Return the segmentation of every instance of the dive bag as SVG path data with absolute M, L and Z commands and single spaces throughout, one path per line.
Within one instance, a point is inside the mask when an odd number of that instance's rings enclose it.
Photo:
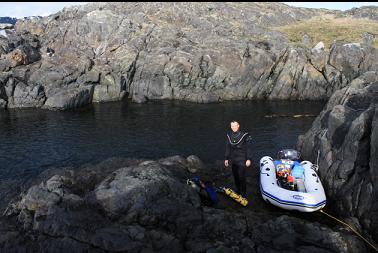
M 198 176 L 194 176 L 190 179 L 187 179 L 187 184 L 191 186 L 192 188 L 196 189 L 196 190 L 199 194 L 201 190 L 205 190 L 206 193 L 208 198 L 211 202 L 215 204 L 218 202 L 218 198 L 215 190 L 211 184 L 212 183 L 201 181 Z

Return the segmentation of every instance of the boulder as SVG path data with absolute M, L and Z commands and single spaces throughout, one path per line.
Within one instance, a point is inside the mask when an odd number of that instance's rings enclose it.
M 0 108 L 6 108 L 7 104 L 7 101 L 3 100 L 5 99 L 0 99 Z
M 91 85 L 81 87 L 68 89 L 63 89 L 57 92 L 53 95 L 47 98 L 43 108 L 52 109 L 64 110 L 78 108 L 91 103 L 93 95 L 93 86 Z
M 375 35 L 367 32 L 364 32 L 362 38 L 364 44 L 368 46 L 372 46 L 375 40 Z
M 97 165 L 88 165 L 82 169 L 68 170 L 49 177 L 34 185 L 9 204 L 4 216 L 0 217 L 0 248 L 6 252 L 22 252 L 44 250 L 51 252 L 81 252 L 85 251 L 98 252 L 215 252 L 281 252 L 283 247 L 289 252 L 299 250 L 303 252 L 367 252 L 365 245 L 358 238 L 343 230 L 334 230 L 323 224 L 268 211 L 264 206 L 264 212 L 258 211 L 259 206 L 255 205 L 250 209 L 238 206 L 228 207 L 210 207 L 202 205 L 197 191 L 186 185 L 186 181 L 178 171 L 184 171 L 182 166 L 188 160 L 180 156 L 174 156 L 157 160 L 140 160 L 110 159 Z M 222 201 L 231 200 L 219 196 Z
M 13 24 L 5 23 L 0 23 L 0 29 L 13 29 L 14 27 L 14 25 Z
M 302 37 L 302 43 L 307 46 L 311 46 L 312 42 L 312 41 L 311 37 L 307 34 L 304 34 Z
M 319 42 L 311 51 L 311 59 L 310 57 L 311 63 L 318 71 L 323 72 L 323 70 L 328 61 L 329 54 L 329 50 L 325 49 L 324 43 L 323 42 Z
M 205 167 L 203 163 L 200 159 L 200 158 L 194 155 L 191 155 L 186 158 L 189 164 L 188 165 L 188 171 L 192 173 L 196 173 L 200 171 Z
M 193 202 L 194 208 L 199 206 L 198 199 L 185 187 L 175 180 L 172 180 L 158 163 L 154 162 L 142 164 L 139 168 L 129 168 L 121 169 L 113 173 L 110 177 L 105 179 L 94 191 L 96 200 L 109 216 L 116 216 L 123 215 L 123 219 L 127 219 L 130 222 L 137 222 L 139 216 L 139 221 L 148 224 L 154 224 L 160 219 L 164 218 L 173 219 L 178 216 L 181 212 L 187 212 L 193 208 L 186 205 Z M 172 217 L 163 217 L 169 213 Z M 183 205 L 177 205 L 180 201 Z
M 348 82 L 352 80 L 361 74 L 360 66 L 363 61 L 365 57 L 363 48 L 360 43 L 349 43 L 340 45 L 338 44 L 333 44 L 331 50 L 329 57 L 329 64 L 344 74 L 348 80 Z
M 32 86 L 28 86 L 22 82 L 20 82 L 15 85 L 11 83 L 8 84 L 11 86 L 7 86 L 10 88 L 9 93 L 11 93 L 12 88 L 15 86 L 13 93 L 13 96 L 8 98 L 8 107 L 10 108 L 25 107 L 41 107 L 44 103 L 46 98 L 43 86 L 39 85 Z
M 125 97 L 126 93 L 124 79 L 123 77 L 117 78 L 116 76 L 116 78 L 111 75 L 106 75 L 101 81 L 99 85 L 94 86 L 93 98 L 93 102 L 119 101 L 123 99 Z
M 26 230 L 30 230 L 41 235 L 40 240 L 33 242 L 34 247 L 43 247 L 52 248 L 60 246 L 57 251 L 70 249 L 74 252 L 78 252 L 83 249 L 83 245 L 92 250 L 115 252 L 125 251 L 130 252 L 138 252 L 145 247 L 163 252 L 173 249 L 183 253 L 183 247 L 174 234 L 163 230 L 164 226 L 170 226 L 175 223 L 180 224 L 189 222 L 193 219 L 200 220 L 199 209 L 200 202 L 196 192 L 184 186 L 185 182 L 181 182 L 173 177 L 167 169 L 155 161 L 147 162 L 147 161 L 137 166 L 125 167 L 117 170 L 102 179 L 95 188 L 83 188 L 83 181 L 73 175 L 69 176 L 56 175 L 38 185 L 32 186 L 18 203 L 8 208 L 8 215 L 17 215 L 17 220 Z M 9 240 L 0 240 L 0 248 L 22 248 L 26 245 L 22 242 L 17 246 Z M 7 233 L 7 237 L 0 238 L 8 238 L 16 235 Z M 44 238 L 44 234 L 51 239 Z M 79 249 L 75 248 L 79 242 Z
M 352 248 L 357 251 L 366 252 L 367 250 L 366 246 L 360 241 L 351 238 L 345 237 L 339 232 L 335 232 L 328 228 L 316 222 L 312 223 L 304 222 L 298 218 L 282 215 L 282 216 L 275 218 L 253 228 L 255 232 L 252 237 L 253 241 L 257 246 L 257 252 L 282 252 L 283 247 L 284 248 L 289 251 L 291 250 L 299 252 L 351 252 L 350 249 Z M 322 245 L 322 248 L 320 249 L 312 245 Z
M 17 49 L 8 54 L 7 58 L 10 63 L 11 68 L 12 67 L 15 67 L 19 65 L 24 65 L 28 63 L 27 57 L 26 53 L 19 49 Z

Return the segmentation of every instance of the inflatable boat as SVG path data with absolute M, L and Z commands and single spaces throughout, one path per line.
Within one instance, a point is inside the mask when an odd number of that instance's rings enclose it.
M 318 166 L 308 161 L 299 162 L 300 153 L 298 151 L 291 149 L 287 149 L 279 152 L 275 161 L 272 157 L 265 156 L 260 159 L 260 189 L 263 199 L 267 202 L 279 207 L 290 210 L 295 210 L 303 212 L 313 212 L 323 208 L 326 204 L 326 196 L 321 182 L 317 174 Z

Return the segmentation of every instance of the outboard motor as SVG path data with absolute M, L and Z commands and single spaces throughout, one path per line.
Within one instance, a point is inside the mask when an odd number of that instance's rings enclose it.
M 299 161 L 301 155 L 299 151 L 292 149 L 285 149 L 278 152 L 277 157 L 279 159 L 288 159 L 294 161 Z

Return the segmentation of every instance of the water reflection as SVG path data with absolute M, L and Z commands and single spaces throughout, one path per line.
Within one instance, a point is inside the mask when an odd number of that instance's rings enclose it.
M 178 154 L 185 155 L 195 154 L 205 161 L 219 160 L 223 158 L 225 139 L 225 133 L 229 128 L 229 122 L 233 119 L 239 120 L 244 129 L 249 130 L 254 140 L 254 156 L 256 161 L 263 155 L 275 155 L 279 149 L 294 147 L 298 136 L 309 129 L 314 118 L 310 117 L 297 118 L 287 117 L 276 117 L 268 118 L 263 116 L 274 114 L 318 114 L 325 102 L 271 101 L 227 102 L 219 104 L 200 104 L 178 101 L 158 101 L 145 104 L 137 104 L 126 102 L 118 102 L 92 105 L 78 110 L 62 112 L 32 109 L 14 109 L 0 112 L 0 180 L 16 178 L 31 177 L 50 167 L 75 166 L 90 162 L 95 162 L 116 156 L 146 158 L 156 158 Z

